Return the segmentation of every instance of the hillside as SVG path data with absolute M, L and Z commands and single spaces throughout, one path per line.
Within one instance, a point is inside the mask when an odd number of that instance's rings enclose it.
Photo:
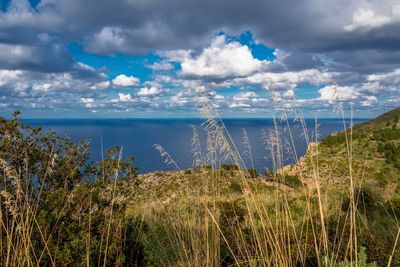
M 336 235 L 343 230 L 342 235 L 350 229 L 348 218 L 353 208 L 355 222 L 353 227 L 358 227 L 359 234 L 358 241 L 367 251 L 368 257 L 381 265 L 386 265 L 387 256 L 397 233 L 392 221 L 396 221 L 400 212 L 400 128 L 398 122 L 399 108 L 368 122 L 349 130 L 326 137 L 320 143 L 311 143 L 307 153 L 297 164 L 285 167 L 276 173 L 266 177 L 250 178 L 241 170 L 226 170 L 196 169 L 170 173 L 148 174 L 139 176 L 143 192 L 132 203 L 128 213 L 133 217 L 142 216 L 148 219 L 158 218 L 157 222 L 163 221 L 167 225 L 172 225 L 180 229 L 189 225 L 175 222 L 188 220 L 190 225 L 198 225 L 204 219 L 204 215 L 198 214 L 202 206 L 214 207 L 220 213 L 219 221 L 227 215 L 231 219 L 241 216 L 243 222 L 236 226 L 242 230 L 234 234 L 227 225 L 220 225 L 221 231 L 227 235 L 229 240 L 237 238 L 244 242 L 240 233 L 248 227 L 253 228 L 255 224 L 259 226 L 272 219 L 268 216 L 276 216 L 282 220 L 289 219 L 276 210 L 281 208 L 290 214 L 290 220 L 295 230 L 291 234 L 297 235 L 303 224 L 308 222 L 306 205 L 310 205 L 312 216 L 319 217 L 318 207 L 322 207 L 329 238 L 328 247 L 339 246 L 336 253 L 346 255 L 345 249 L 332 240 L 344 238 Z M 199 221 L 193 219 L 186 211 L 195 207 L 194 214 L 203 218 Z M 160 238 L 154 232 L 160 231 L 154 228 L 146 237 L 154 240 Z M 155 248 L 158 252 L 162 251 L 165 240 Z M 307 243 L 307 237 L 301 234 L 297 237 Z M 245 238 L 259 238 L 254 232 Z M 164 221 L 166 217 L 176 218 L 172 221 Z M 352 195 L 355 207 L 351 207 Z M 317 228 L 322 226 L 318 223 L 314 222 Z M 400 254 L 396 254 L 396 259 L 400 260 Z M 269 215 L 264 213 L 263 209 L 268 210 Z M 350 179 L 354 185 L 350 188 Z M 340 231 L 334 229 L 343 227 Z M 266 230 L 258 229 L 262 233 Z M 247 245 L 240 244 L 248 249 Z M 255 218 L 250 217 L 254 213 Z
M 346 184 L 349 173 L 349 168 L 351 165 L 351 173 L 356 183 L 370 184 L 385 197 L 389 198 L 399 194 L 400 190 L 397 185 L 400 181 L 400 126 L 399 122 L 400 114 L 400 107 L 374 119 L 358 125 L 351 129 L 325 137 L 318 143 L 312 143 L 309 147 L 307 154 L 301 158 L 298 164 L 285 167 L 280 172 L 300 176 L 305 181 L 309 181 L 314 175 L 314 171 L 318 169 L 319 177 L 322 183 L 327 183 Z
M 357 125 L 354 128 L 354 130 L 359 131 L 367 131 L 376 130 L 384 128 L 391 127 L 395 124 L 395 127 L 400 128 L 400 107 L 395 109 L 394 109 L 383 114 L 374 119 L 368 121 Z
M 109 149 L 101 162 L 87 163 L 88 143 L 74 143 L 66 137 L 58 137 L 53 133 L 21 124 L 17 112 L 11 120 L 0 119 L 0 191 L 0 265 L 19 266 L 204 266 L 400 266 L 400 251 L 398 247 L 400 207 L 400 129 L 396 119 L 397 110 L 356 128 L 328 136 L 318 143 L 311 143 L 307 153 L 297 164 L 258 177 L 255 171 L 241 169 L 238 165 L 221 164 L 227 157 L 236 158 L 217 123 L 211 120 L 208 134 L 212 136 L 209 161 L 214 167 L 205 166 L 184 170 L 137 175 L 133 157 L 122 158 L 120 147 Z

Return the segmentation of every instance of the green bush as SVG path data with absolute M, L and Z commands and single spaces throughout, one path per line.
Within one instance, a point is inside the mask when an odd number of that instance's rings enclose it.
M 297 175 L 291 176 L 286 174 L 281 178 L 283 183 L 289 186 L 294 187 L 299 187 L 303 185 L 301 181 Z
M 273 179 L 274 175 L 274 172 L 273 171 L 269 169 L 265 169 L 264 174 L 264 176 L 270 179 Z
M 384 142 L 394 140 L 400 140 L 400 129 L 392 128 L 390 129 L 385 129 L 377 131 L 374 132 L 372 138 L 374 140 Z
M 231 181 L 229 187 L 230 188 L 232 192 L 239 193 L 243 192 L 242 191 L 242 187 L 241 184 L 237 181 Z
M 379 152 L 384 154 L 386 159 L 386 162 L 390 164 L 393 164 L 396 168 L 400 170 L 400 144 L 398 144 L 390 142 L 385 142 L 387 143 L 383 143 L 379 144 L 378 149 Z
M 235 170 L 235 171 L 240 169 L 241 168 L 237 165 L 233 164 L 221 164 L 221 166 L 220 166 L 222 170 L 230 171 Z
M 16 251 L 25 249 L 19 241 L 23 232 L 23 239 L 31 242 L 24 258 L 37 260 L 28 265 L 50 266 L 55 262 L 61 266 L 81 266 L 89 260 L 92 265 L 103 264 L 107 266 L 121 265 L 125 262 L 132 262 L 138 260 L 133 258 L 137 253 L 125 254 L 126 242 L 133 243 L 135 236 L 127 236 L 128 226 L 125 215 L 126 200 L 134 191 L 137 169 L 133 162 L 133 157 L 122 160 L 119 147 L 109 149 L 104 160 L 95 164 L 87 162 L 89 147 L 89 141 L 73 142 L 67 137 L 61 137 L 51 131 L 44 131 L 39 127 L 35 128 L 21 123 L 17 111 L 9 121 L 0 117 L 0 188 L 0 219 L 3 226 L 13 225 L 13 228 L 1 227 L 1 236 L 11 236 L 11 238 L 0 239 L 2 249 L 12 246 Z M 131 188 L 127 192 L 120 190 L 114 195 L 113 187 L 128 182 Z M 0 262 L 7 262 L 7 251 L 0 251 Z M 136 246 L 130 249 L 137 250 Z
M 322 144 L 329 147 L 334 146 L 341 144 L 343 144 L 346 142 L 346 138 L 344 134 L 342 133 L 335 133 L 337 134 L 333 134 L 326 137 L 321 140 Z
M 250 177 L 251 178 L 255 178 L 259 176 L 259 175 L 256 169 L 254 168 L 249 168 L 246 170 L 248 174 Z
M 344 132 L 339 132 L 341 133 L 336 133 L 328 136 L 322 139 L 321 142 L 324 145 L 328 147 L 331 147 L 343 144 L 346 144 L 346 136 Z M 367 138 L 367 134 L 364 132 L 358 131 L 354 131 L 351 135 L 349 129 L 347 132 L 347 136 L 348 140 L 352 139 L 353 140 L 358 140 Z

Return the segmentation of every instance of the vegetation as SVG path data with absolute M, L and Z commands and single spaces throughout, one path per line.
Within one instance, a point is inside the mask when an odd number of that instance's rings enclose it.
M 131 227 L 124 215 L 126 199 L 132 191 L 114 190 L 122 183 L 133 184 L 136 177 L 136 169 L 132 164 L 132 157 L 127 161 L 122 160 L 119 148 L 110 149 L 107 153 L 107 157 L 96 165 L 86 164 L 89 146 L 87 142 L 74 143 L 68 137 L 59 137 L 53 132 L 44 132 L 39 128 L 33 128 L 20 122 L 16 112 L 11 120 L 0 119 L 0 191 L 0 216 L 1 220 L 0 235 L 0 266 L 30 266 L 34 265 L 77 266 L 87 263 L 94 265 L 119 265 L 125 262 L 137 261 L 138 257 L 133 253 L 125 253 L 126 246 L 134 243 Z
M 246 168 L 222 122 L 212 117 L 209 110 L 205 109 L 205 127 L 208 137 L 206 150 L 201 152 L 198 137 L 194 128 L 193 151 L 196 164 L 194 168 L 182 171 L 161 146 L 157 147 L 168 162 L 177 167 L 177 171 L 138 175 L 133 157 L 124 158 L 120 146 L 108 150 L 103 161 L 96 163 L 88 162 L 89 142 L 73 142 L 68 138 L 22 124 L 16 112 L 11 120 L 0 118 L 0 266 L 241 266 L 400 266 L 400 251 L 398 247 L 400 232 L 398 220 L 400 213 L 400 143 L 397 111 L 367 123 L 328 137 L 317 143 L 309 143 L 308 153 L 294 165 L 282 168 L 285 147 L 292 148 L 293 144 L 285 145 L 279 134 L 280 130 L 276 127 L 265 142 L 277 172 L 267 170 L 261 177 L 254 168 Z M 249 141 L 246 134 L 246 143 L 250 153 Z M 305 140 L 310 140 L 305 130 Z

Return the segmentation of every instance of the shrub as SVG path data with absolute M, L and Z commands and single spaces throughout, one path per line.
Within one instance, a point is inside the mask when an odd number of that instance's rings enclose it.
M 334 146 L 345 143 L 346 139 L 344 134 L 342 133 L 335 133 L 337 134 L 333 134 L 326 137 L 321 140 L 322 144 L 329 147 Z
M 299 187 L 303 185 L 301 181 L 297 175 L 290 175 L 286 174 L 280 178 L 283 183 L 291 187 Z
M 222 170 L 230 171 L 235 170 L 235 171 L 240 169 L 239 166 L 238 166 L 234 164 L 221 164 L 221 166 L 220 166 Z
M 378 141 L 384 142 L 394 140 L 400 140 L 400 129 L 392 128 L 388 129 L 385 129 L 373 132 L 372 139 Z
M 264 177 L 265 176 L 270 179 L 273 179 L 274 175 L 274 172 L 273 171 L 269 169 L 265 169 L 264 173 Z
M 386 159 L 386 162 L 390 164 L 394 164 L 395 167 L 400 170 L 400 144 L 390 143 L 392 142 L 385 142 L 387 143 L 383 143 L 379 144 L 378 149 L 379 152 L 384 154 Z
M 256 169 L 254 168 L 249 168 L 248 167 L 247 172 L 250 177 L 251 178 L 255 178 L 259 176 L 259 175 Z
M 55 132 L 43 131 L 40 127 L 36 128 L 20 123 L 19 112 L 15 112 L 10 120 L 0 118 L 0 183 L 0 218 L 1 222 L 0 235 L 9 237 L 0 240 L 1 248 L 13 248 L 9 251 L 1 250 L 0 261 L 2 265 L 46 265 L 79 266 L 86 262 L 94 265 L 103 264 L 107 266 L 122 265 L 125 260 L 134 261 L 129 254 L 124 254 L 125 242 L 134 242 L 126 236 L 127 224 L 125 213 L 126 199 L 135 192 L 133 187 L 128 190 L 114 190 L 119 183 L 127 181 L 115 180 L 118 178 L 135 179 L 137 169 L 134 165 L 132 156 L 125 161 L 120 154 L 121 149 L 117 147 L 108 150 L 106 159 L 96 164 L 87 164 L 89 141 L 73 142 L 67 137 L 60 137 Z M 129 183 L 131 188 L 136 183 Z M 83 183 L 90 180 L 93 183 Z
M 46 190 L 55 190 L 61 188 L 70 189 L 82 180 L 84 164 L 88 158 L 89 142 L 85 141 L 74 143 L 67 137 L 61 137 L 50 131 L 44 133 L 40 127 L 35 128 L 21 123 L 19 117 L 19 112 L 15 112 L 11 120 L 6 120 L 0 116 L 0 157 L 3 161 L 0 167 L 0 177 L 2 181 L 6 181 L 6 183 L 0 185 L 0 190 L 7 188 L 10 190 L 13 186 L 13 182 L 5 174 L 6 165 L 11 166 L 20 177 L 24 187 L 41 187 Z
M 230 188 L 232 192 L 239 193 L 240 193 L 242 192 L 242 188 L 241 184 L 237 181 L 231 181 L 230 186 L 229 184 L 229 188 Z

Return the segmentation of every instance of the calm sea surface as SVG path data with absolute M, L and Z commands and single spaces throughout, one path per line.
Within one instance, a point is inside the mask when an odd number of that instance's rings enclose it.
M 136 157 L 135 161 L 140 173 L 144 173 L 154 171 L 173 170 L 174 166 L 166 164 L 158 152 L 154 149 L 153 144 L 161 144 L 174 159 L 181 169 L 193 167 L 193 160 L 191 140 L 192 136 L 192 125 L 196 126 L 200 135 L 202 147 L 205 148 L 206 134 L 200 119 L 61 119 L 54 119 L 37 120 L 23 120 L 34 127 L 39 125 L 46 129 L 55 130 L 59 135 L 67 135 L 74 140 L 89 139 L 91 143 L 90 160 L 97 161 L 101 159 L 102 143 L 104 150 L 117 145 L 123 146 L 124 156 L 132 155 Z M 263 131 L 267 132 L 273 129 L 273 121 L 269 119 L 225 119 L 224 122 L 233 140 L 240 151 L 246 151 L 243 142 L 243 129 L 245 129 L 249 138 L 253 160 L 256 169 L 261 173 L 266 167 L 271 168 L 270 154 L 265 148 L 263 141 Z M 343 130 L 343 121 L 335 119 L 323 119 L 318 121 L 318 131 L 321 138 L 331 133 Z M 300 125 L 292 123 L 291 127 L 297 152 L 301 156 L 306 152 L 306 143 Z M 306 120 L 310 138 L 315 139 L 315 124 L 313 120 Z M 249 156 L 244 152 L 243 159 L 250 168 Z M 286 164 L 293 162 L 293 157 L 285 156 Z M 283 136 L 287 136 L 287 132 L 281 129 Z M 354 120 L 355 124 L 364 120 Z

